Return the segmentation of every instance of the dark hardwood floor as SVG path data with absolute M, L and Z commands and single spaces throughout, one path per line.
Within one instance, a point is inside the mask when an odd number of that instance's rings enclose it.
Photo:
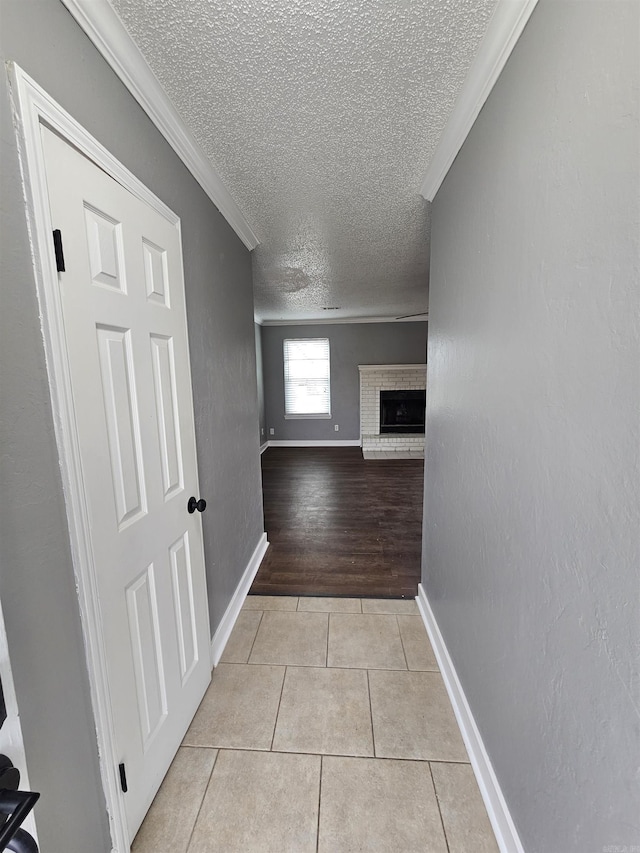
M 265 525 L 270 545 L 250 591 L 254 594 L 264 594 L 373 597 L 415 597 L 420 576 L 423 487 L 423 460 L 364 460 L 358 447 L 323 448 L 268 448 L 262 456 Z

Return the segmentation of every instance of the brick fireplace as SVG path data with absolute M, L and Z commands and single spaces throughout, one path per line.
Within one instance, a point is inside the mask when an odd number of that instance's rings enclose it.
M 365 459 L 391 458 L 423 458 L 425 436 L 421 433 L 396 433 L 380 434 L 380 392 L 398 390 L 426 390 L 426 364 L 397 364 L 395 365 L 359 365 L 360 381 L 360 432 L 363 455 Z

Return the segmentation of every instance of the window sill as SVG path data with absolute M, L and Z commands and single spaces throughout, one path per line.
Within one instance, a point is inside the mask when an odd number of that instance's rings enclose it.
M 283 418 L 288 419 L 331 419 L 333 415 L 329 414 L 285 414 Z

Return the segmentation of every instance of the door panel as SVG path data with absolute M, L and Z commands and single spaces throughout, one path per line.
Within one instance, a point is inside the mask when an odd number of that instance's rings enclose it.
M 190 557 L 188 539 L 185 533 L 170 549 L 170 556 L 172 575 L 173 590 L 180 655 L 180 674 L 182 682 L 186 680 L 197 661 L 196 653 L 197 645 L 197 628 L 194 595 L 193 568 Z
M 131 839 L 137 830 L 195 712 L 210 679 L 208 612 L 200 513 L 187 513 L 188 495 L 199 495 L 179 227 L 136 197 L 48 129 L 42 128 L 52 225 L 62 231 L 66 270 L 59 275 L 66 350 L 84 493 L 90 527 L 91 549 L 106 662 L 118 763 L 125 762 L 128 786 L 124 799 Z
M 87 241 L 90 259 L 90 272 L 93 283 L 111 288 L 126 293 L 121 273 L 124 267 L 121 229 L 120 224 L 112 220 L 105 214 L 85 205 L 85 210 L 87 234 Z
M 130 330 L 99 326 L 96 331 L 100 359 L 101 379 L 111 464 L 112 480 L 119 529 L 146 511 L 138 410 L 133 373 Z
M 143 239 L 143 247 L 145 271 L 145 277 L 147 297 L 150 301 L 169 307 L 169 292 L 166 251 L 154 245 L 147 240 Z
M 181 464 L 182 455 L 179 432 L 179 417 L 175 390 L 176 386 L 175 365 L 172 339 L 153 334 L 150 336 L 158 428 L 160 439 L 164 493 L 165 499 L 178 490 L 183 488 Z
M 145 571 L 126 591 L 129 616 L 129 627 L 136 681 L 143 747 L 146 752 L 150 740 L 159 728 L 167 714 L 167 693 L 163 675 L 164 671 L 162 656 L 158 615 L 158 606 L 155 586 L 154 569 L 153 563 Z

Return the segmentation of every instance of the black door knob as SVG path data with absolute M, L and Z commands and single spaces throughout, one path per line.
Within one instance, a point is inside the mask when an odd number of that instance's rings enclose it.
M 201 513 L 205 511 L 206 507 L 206 500 L 202 498 L 198 500 L 193 496 L 189 498 L 187 506 L 188 512 L 191 514 L 197 510 Z

